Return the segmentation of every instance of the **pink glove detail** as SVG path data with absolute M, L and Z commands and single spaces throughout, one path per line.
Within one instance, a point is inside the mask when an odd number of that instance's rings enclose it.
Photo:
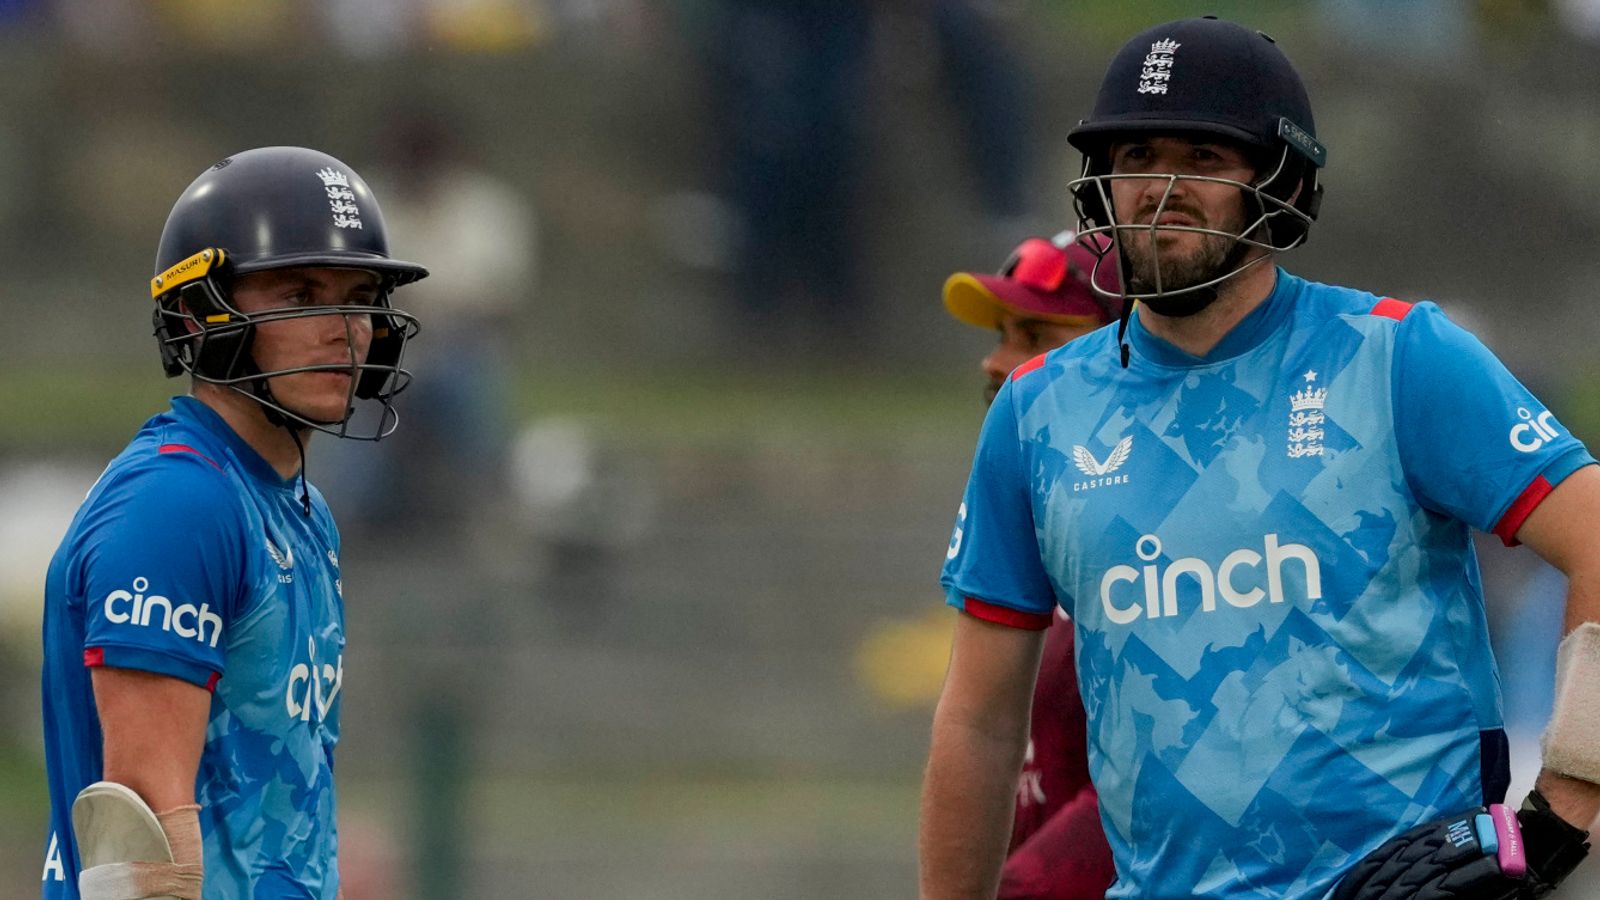
M 1497 854 L 1502 874 L 1510 878 L 1521 879 L 1527 875 L 1527 860 L 1519 821 L 1514 810 L 1503 804 L 1493 804 L 1488 808 L 1493 819 L 1499 843 Z

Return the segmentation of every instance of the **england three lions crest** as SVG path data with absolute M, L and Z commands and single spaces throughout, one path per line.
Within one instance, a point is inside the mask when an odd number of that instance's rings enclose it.
M 334 225 L 342 229 L 359 229 L 363 227 L 359 211 L 355 202 L 356 198 L 347 174 L 331 167 L 326 167 L 316 172 L 324 187 L 329 203 Z
M 1325 420 L 1324 410 L 1327 400 L 1328 388 L 1315 386 L 1319 374 L 1314 370 L 1308 370 L 1302 377 L 1306 383 L 1305 388 L 1291 394 L 1287 433 L 1287 456 L 1292 459 L 1308 457 L 1319 457 L 1324 454 Z
M 1181 45 L 1174 40 L 1165 39 L 1152 43 L 1150 52 L 1144 59 L 1140 74 L 1137 92 L 1141 94 L 1166 94 L 1172 75 L 1176 52 Z

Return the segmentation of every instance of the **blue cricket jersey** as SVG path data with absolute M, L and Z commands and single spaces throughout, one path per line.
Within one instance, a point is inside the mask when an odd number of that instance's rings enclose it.
M 321 495 L 312 489 L 312 514 L 305 515 L 294 480 L 285 481 L 210 408 L 189 397 L 177 397 L 170 410 L 149 420 L 90 490 L 51 563 L 47 579 L 44 618 L 43 712 L 51 814 L 43 881 L 44 900 L 76 898 L 80 862 L 70 820 L 71 802 L 83 787 L 102 778 L 102 738 L 91 685 L 90 666 L 136 669 L 174 677 L 214 691 L 196 787 L 205 856 L 206 900 L 333 900 L 339 885 L 332 763 L 338 736 L 344 636 L 337 531 Z
M 1119 877 L 1107 898 L 1324 898 L 1349 865 L 1412 825 L 1502 797 L 1508 780 L 1499 691 L 1470 529 L 1492 530 L 1509 543 L 1540 499 L 1592 457 L 1484 346 L 1428 303 L 1415 305 L 1306 281 L 1279 270 L 1272 294 L 1203 359 L 1189 355 L 1130 321 L 1130 367 L 1120 368 L 1114 326 L 1088 335 L 1017 369 L 988 414 L 942 578 L 951 604 L 988 620 L 1035 626 L 1059 603 L 1073 618 L 1093 777 Z

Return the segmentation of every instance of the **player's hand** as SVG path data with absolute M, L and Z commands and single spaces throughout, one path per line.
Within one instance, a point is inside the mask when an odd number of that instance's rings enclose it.
M 1572 871 L 1587 852 L 1586 833 L 1558 819 L 1535 791 L 1520 814 L 1501 804 L 1478 808 L 1417 826 L 1380 846 L 1346 874 L 1333 895 L 1333 900 L 1531 900 L 1547 895 Z

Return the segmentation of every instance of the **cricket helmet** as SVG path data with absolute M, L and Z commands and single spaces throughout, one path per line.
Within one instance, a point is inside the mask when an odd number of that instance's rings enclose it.
M 1239 187 L 1246 205 L 1245 228 L 1238 234 L 1213 229 L 1161 226 L 1224 236 L 1244 246 L 1280 253 L 1304 242 L 1323 195 L 1317 172 L 1326 163 L 1326 150 L 1317 140 L 1311 106 L 1302 78 L 1270 36 L 1209 16 L 1159 24 L 1135 36 L 1112 58 L 1090 116 L 1069 132 L 1068 139 L 1085 157 L 1081 176 L 1070 183 L 1083 238 L 1108 237 L 1108 248 L 1122 234 L 1152 230 L 1157 226 L 1116 222 L 1109 184 L 1118 178 L 1168 178 L 1168 194 L 1179 179 L 1222 181 Z M 1256 165 L 1256 178 L 1250 183 L 1188 175 L 1112 175 L 1111 149 L 1114 142 L 1151 134 L 1202 136 L 1241 145 Z M 1244 269 L 1252 260 L 1206 283 L 1169 291 L 1159 289 L 1123 294 L 1129 299 L 1150 300 L 1207 289 Z
M 391 433 L 397 420 L 390 402 L 410 382 L 410 374 L 401 365 L 405 343 L 418 329 L 416 318 L 390 305 L 390 291 L 428 275 L 424 266 L 390 258 L 383 215 L 367 184 L 353 169 L 328 154 L 300 147 L 267 147 L 240 152 L 213 165 L 190 184 L 171 210 L 160 239 L 150 293 L 155 302 L 154 325 L 164 368 L 169 377 L 187 372 L 196 379 L 233 388 L 262 403 L 273 422 L 309 427 L 346 437 L 376 439 Z M 286 370 L 260 371 L 250 348 L 256 327 L 265 322 L 316 315 L 371 316 L 373 333 L 366 359 L 336 366 L 318 365 Z M 294 307 L 245 313 L 232 305 L 231 288 L 236 277 L 263 270 L 299 267 L 351 268 L 373 272 L 379 279 L 378 296 L 368 305 Z M 305 371 L 355 369 L 346 416 L 337 422 L 313 421 L 282 406 L 271 395 L 268 378 Z M 373 435 L 350 434 L 348 424 L 357 398 L 380 401 L 383 411 Z

